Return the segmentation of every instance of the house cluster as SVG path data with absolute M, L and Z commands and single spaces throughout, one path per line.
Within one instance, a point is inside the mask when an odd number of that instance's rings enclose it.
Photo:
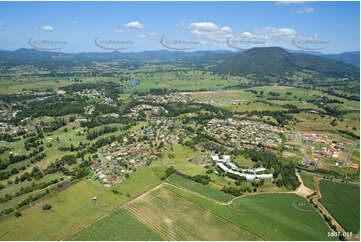
M 235 105 L 239 105 L 239 104 L 247 102 L 247 100 L 231 100 L 219 101 L 215 101 L 212 100 L 208 101 L 198 101 L 195 103 L 206 104 L 217 106 L 222 106 L 230 104 Z
M 101 92 L 95 89 L 82 89 L 84 90 L 74 92 L 73 94 L 76 95 L 90 98 L 91 99 L 97 99 L 105 96 L 104 90 L 103 92 Z
M 227 174 L 230 174 L 237 177 L 243 177 L 248 181 L 253 181 L 256 179 L 262 180 L 267 179 L 271 179 L 273 178 L 273 174 L 271 174 L 263 173 L 267 171 L 267 169 L 263 168 L 248 169 L 244 169 L 240 168 L 231 161 L 231 157 L 228 155 L 223 155 L 222 159 L 217 155 L 213 155 L 212 158 L 213 161 L 216 162 L 218 168 Z
M 272 148 L 276 148 L 280 145 L 282 141 L 279 134 L 284 132 L 283 129 L 259 122 L 247 120 L 223 119 L 216 119 L 216 118 L 209 121 L 204 127 L 204 132 L 208 135 L 213 137 L 218 140 L 222 144 L 233 146 L 241 146 L 244 148 L 249 148 L 253 149 L 259 144 L 263 145 L 263 146 Z
M 185 95 L 181 95 L 174 93 L 171 94 L 163 95 L 153 95 L 137 96 L 133 97 L 138 101 L 142 102 L 161 103 L 188 103 L 191 99 L 189 96 Z
M 120 141 L 117 141 L 103 147 L 98 150 L 98 160 L 93 163 L 92 167 L 95 172 L 93 177 L 97 180 L 113 184 L 119 182 L 133 172 L 139 167 L 156 159 L 157 155 L 163 152 L 172 144 L 177 144 L 179 140 L 184 134 L 184 130 L 182 126 L 174 127 L 173 120 L 163 119 L 158 119 L 152 126 L 144 127 L 130 133 Z
M 130 112 L 122 116 L 135 119 L 139 117 L 143 112 L 146 117 L 147 117 L 147 119 L 152 117 L 153 116 L 158 116 L 164 113 L 168 113 L 168 111 L 162 107 L 149 105 L 147 104 L 140 104 L 142 105 L 138 105 L 130 109 Z
M 351 147 L 351 142 L 345 142 L 333 139 L 328 136 L 324 134 L 306 133 L 302 133 L 302 139 L 304 143 L 306 143 L 311 150 L 311 155 L 310 160 L 304 161 L 304 163 L 312 166 L 323 167 L 326 161 L 328 166 L 329 165 L 341 166 L 346 160 L 349 148 L 347 147 Z M 354 169 L 358 169 L 356 165 Z

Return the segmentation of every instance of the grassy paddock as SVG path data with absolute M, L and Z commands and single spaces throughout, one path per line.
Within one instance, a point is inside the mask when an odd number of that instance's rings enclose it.
M 294 207 L 294 203 L 299 204 L 304 208 L 307 203 L 305 199 L 294 194 L 266 194 L 243 197 L 236 200 L 232 203 L 233 209 L 215 203 L 171 186 L 164 187 L 176 193 L 199 206 L 212 212 L 217 215 L 226 219 L 249 231 L 252 231 L 265 240 L 330 240 L 327 235 L 328 228 L 318 213 L 311 207 L 306 208 L 312 212 L 305 212 Z
M 66 240 L 75 241 L 90 241 L 88 240 L 97 241 L 139 241 L 158 241 L 163 240 L 160 236 L 147 227 L 132 216 L 130 214 L 127 210 L 121 208 L 103 219 L 102 219 L 80 231 L 66 238 Z
M 320 182 L 320 189 L 322 196 L 320 201 L 345 230 L 349 232 L 358 233 L 360 230 L 360 188 L 356 186 L 322 180 Z
M 126 206 L 126 209 L 132 213 L 135 217 L 161 235 L 164 240 L 206 240 L 259 240 L 259 237 L 245 230 L 210 212 L 199 207 L 190 201 L 185 199 L 173 192 L 163 188 L 160 188 L 135 201 Z
M 222 202 L 226 202 L 230 201 L 233 197 L 233 196 L 220 191 L 212 187 L 200 184 L 178 175 L 173 175 L 168 178 L 168 182 L 172 183 L 173 184 L 178 185 L 201 194 L 205 196 Z
M 314 178 L 315 177 L 311 175 L 304 172 L 301 172 L 300 175 L 302 179 L 305 186 L 311 189 L 315 190 Z

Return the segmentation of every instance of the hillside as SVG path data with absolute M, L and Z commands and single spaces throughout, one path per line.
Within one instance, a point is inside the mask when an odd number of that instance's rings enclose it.
M 352 65 L 330 59 L 320 56 L 311 55 L 302 53 L 288 53 L 285 49 L 278 47 L 266 47 L 264 48 L 253 48 L 237 55 L 233 56 L 224 62 L 214 67 L 213 70 L 220 73 L 242 75 L 247 75 L 252 74 L 258 76 L 263 76 L 268 75 L 272 76 L 281 75 L 287 73 L 292 73 L 296 71 L 309 70 L 331 77 L 344 77 L 345 75 L 357 78 L 359 77 L 359 72 L 358 68 Z

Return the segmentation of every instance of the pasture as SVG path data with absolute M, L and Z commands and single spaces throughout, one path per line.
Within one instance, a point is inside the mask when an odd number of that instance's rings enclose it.
M 112 188 L 118 191 L 118 194 L 113 193 L 111 190 L 98 183 L 87 180 L 83 180 L 64 190 L 53 194 L 32 205 L 33 208 L 27 208 L 22 211 L 22 216 L 17 218 L 13 216 L 4 220 L 0 224 L 0 240 L 59 240 L 67 235 L 80 229 L 85 225 L 93 221 L 97 218 L 157 185 L 161 180 L 155 175 L 150 167 L 145 166 L 140 168 L 125 182 L 117 185 Z M 52 204 L 52 209 L 48 212 L 41 212 L 41 206 L 47 203 Z M 96 202 L 91 198 L 97 197 Z
M 172 174 L 173 175 L 168 178 L 167 181 L 171 183 L 185 188 L 210 198 L 221 202 L 226 202 L 230 201 L 233 197 L 232 195 L 228 194 L 225 193 L 207 185 L 203 185 L 199 183 L 190 180 L 181 176 Z
M 356 186 L 340 183 L 333 182 L 324 180 L 320 180 L 320 191 L 323 197 L 319 200 L 337 221 L 346 231 L 354 233 L 358 233 L 360 230 L 360 188 Z
M 305 186 L 313 190 L 315 190 L 314 176 L 311 175 L 304 172 L 301 172 L 300 175 Z
M 115 241 L 159 241 L 163 240 L 159 235 L 133 217 L 126 209 L 120 208 L 111 214 L 100 220 L 94 223 L 82 230 L 66 238 L 66 240 L 73 241 Z
M 160 163 L 164 166 L 169 167 L 173 166 L 174 168 L 178 170 L 182 173 L 193 176 L 199 174 L 205 174 L 206 169 L 201 166 L 206 163 L 202 159 L 208 155 L 206 152 L 195 151 L 188 147 L 180 144 L 175 144 L 169 149 L 165 152 L 163 156 L 159 159 Z M 199 161 L 199 165 L 189 161 L 189 159 L 195 159 Z
M 327 235 L 329 231 L 327 226 L 318 213 L 313 208 L 309 206 L 304 198 L 294 194 L 269 194 L 251 195 L 236 199 L 231 205 L 232 207 L 223 206 L 171 186 L 163 186 L 167 189 L 172 191 L 203 208 L 208 210 L 217 215 L 224 218 L 241 227 L 256 234 L 264 240 L 330 240 Z
M 211 89 L 217 89 L 238 84 L 240 83 L 239 77 L 220 75 L 213 74 L 209 72 L 204 71 L 190 70 L 173 70 L 171 71 L 162 72 L 146 73 L 138 72 L 134 74 L 134 78 L 141 81 L 138 85 L 131 89 L 127 90 L 127 92 L 142 91 L 146 91 L 152 88 L 162 88 L 182 90 L 188 90 Z M 245 79 L 242 79 L 243 84 L 244 83 L 249 81 Z
M 204 209 L 185 199 L 173 192 L 163 188 L 159 188 L 125 206 L 128 211 L 140 221 L 154 230 L 165 240 L 251 240 L 260 240 L 257 236 Z

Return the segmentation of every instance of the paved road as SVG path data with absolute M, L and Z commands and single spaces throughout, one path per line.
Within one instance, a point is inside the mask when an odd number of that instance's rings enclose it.
M 356 145 L 354 142 L 353 145 L 348 154 L 347 158 L 345 162 L 345 165 L 343 166 L 348 167 L 349 166 L 349 162 L 355 147 L 356 147 Z
M 307 161 L 308 160 L 306 147 L 305 146 L 302 140 L 302 138 L 300 138 L 298 131 L 296 134 L 298 141 L 301 145 L 304 151 L 304 161 Z

